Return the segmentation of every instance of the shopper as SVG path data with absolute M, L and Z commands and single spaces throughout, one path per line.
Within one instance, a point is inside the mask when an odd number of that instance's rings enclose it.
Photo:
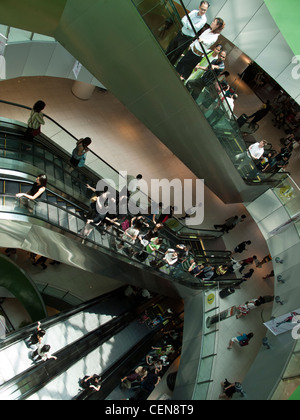
M 42 341 L 46 333 L 46 331 L 45 330 L 41 328 L 41 323 L 39 322 L 38 321 L 36 331 L 31 335 L 29 339 L 25 340 L 26 344 L 27 344 L 30 346 L 34 345 L 41 344 Z
M 182 53 L 186 50 L 193 41 L 195 34 L 189 20 L 186 15 L 182 19 L 182 29 L 171 42 L 166 50 L 166 54 L 170 62 L 174 65 L 180 57 Z M 207 21 L 206 15 L 209 5 L 208 1 L 201 1 L 199 8 L 199 10 L 194 10 L 189 13 L 189 17 L 196 31 L 199 32 L 203 28 Z
M 196 66 L 201 60 L 203 56 L 203 51 L 202 46 L 207 53 L 210 48 L 217 40 L 225 26 L 224 20 L 218 17 L 211 22 L 210 28 L 203 32 L 198 39 L 192 43 L 188 52 L 184 56 L 177 64 L 176 69 L 182 80 L 187 80 Z M 223 71 L 222 69 L 218 75 Z M 224 54 L 226 59 L 226 52 L 225 54 Z M 214 59 L 212 63 L 212 67 L 213 65 Z
M 41 125 L 44 125 L 45 123 L 43 116 L 42 110 L 45 108 L 46 104 L 41 99 L 34 104 L 30 116 L 28 120 L 28 126 L 24 136 L 26 140 L 33 140 L 33 138 L 40 134 L 41 130 Z
M 220 399 L 223 399 L 230 400 L 236 391 L 235 383 L 230 383 L 226 378 L 224 382 L 221 382 L 221 384 L 223 391 L 219 396 Z
M 234 253 L 241 253 L 245 251 L 247 245 L 251 245 L 251 241 L 249 240 L 245 241 L 244 241 L 237 245 L 234 249 Z
M 242 273 L 242 272 L 246 266 L 252 264 L 256 261 L 258 264 L 258 260 L 256 255 L 252 256 L 254 257 L 250 257 L 240 261 L 241 266 L 239 270 L 240 273 Z
M 227 347 L 229 350 L 232 349 L 232 348 L 234 344 L 238 344 L 242 347 L 246 346 L 248 345 L 250 340 L 253 338 L 254 334 L 252 333 L 246 334 L 238 333 L 239 335 L 237 336 L 232 338 L 229 342 L 229 346 Z
M 20 193 L 16 194 L 16 198 L 21 198 L 20 203 L 22 205 L 27 208 L 28 211 L 33 212 L 34 206 L 34 200 L 35 200 L 40 197 L 45 192 L 47 183 L 47 177 L 45 174 L 41 174 L 37 176 L 36 180 L 29 191 L 25 193 Z
M 38 344 L 37 347 L 37 349 L 33 352 L 32 357 L 33 361 L 36 362 L 41 361 L 45 361 L 51 359 L 57 360 L 57 357 L 51 354 L 50 353 L 50 345 L 44 345 Z
M 80 386 L 85 389 L 92 389 L 96 391 L 99 391 L 101 387 L 101 376 L 100 376 L 96 374 L 90 376 L 86 376 L 81 380 L 80 381 Z
M 262 141 L 254 143 L 251 145 L 249 147 L 246 151 L 235 156 L 235 162 L 237 162 L 241 161 L 237 168 L 239 170 L 243 167 L 252 163 L 252 160 L 257 161 L 264 155 L 264 146 L 268 144 L 267 143 L 264 139 Z
M 85 163 L 86 157 L 86 155 L 89 150 L 88 146 L 91 144 L 92 140 L 88 137 L 84 138 L 82 138 L 78 140 L 76 146 L 73 150 L 72 153 L 72 158 L 71 156 L 70 162 L 74 170 L 74 167 L 83 167 Z
M 241 215 L 243 216 L 233 216 L 225 220 L 225 223 L 221 225 L 214 225 L 214 228 L 217 229 L 221 229 L 224 234 L 224 232 L 228 233 L 230 229 L 231 230 L 239 223 L 244 221 L 246 217 L 246 215 Z

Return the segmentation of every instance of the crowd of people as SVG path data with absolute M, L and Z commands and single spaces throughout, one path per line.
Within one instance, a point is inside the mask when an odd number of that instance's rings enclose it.
M 224 275 L 238 271 L 242 276 L 242 281 L 249 279 L 254 273 L 253 268 L 243 275 L 244 268 L 254 263 L 258 269 L 265 261 L 259 262 L 255 255 L 238 261 L 232 257 L 229 263 L 216 265 L 204 264 L 195 257 L 188 246 L 180 243 L 166 249 L 165 239 L 162 233 L 166 222 L 172 215 L 174 209 L 147 216 L 122 217 L 118 214 L 103 211 L 109 200 L 113 200 L 107 188 L 102 191 L 96 191 L 91 203 L 84 228 L 79 232 L 83 239 L 87 238 L 93 229 L 98 229 L 104 235 L 112 231 L 114 239 L 111 244 L 115 249 L 123 252 L 141 262 L 148 260 L 153 268 L 171 268 L 174 276 L 181 272 L 189 273 L 194 278 L 203 281 L 210 281 Z M 201 32 L 206 23 L 206 13 L 209 6 L 208 2 L 202 0 L 198 11 L 192 11 L 189 16 L 200 37 L 196 38 L 187 16 L 182 19 L 183 26 L 181 31 L 168 47 L 167 56 L 194 99 L 198 102 L 200 94 L 203 109 L 212 111 L 208 121 L 213 125 L 217 124 L 224 114 L 219 105 L 223 103 L 230 119 L 234 108 L 234 101 L 239 98 L 230 88 L 226 80 L 229 75 L 225 70 L 225 62 L 227 54 L 222 45 L 218 44 L 211 50 L 225 26 L 224 20 L 218 17 L 213 20 L 207 29 Z M 283 147 L 277 151 L 265 151 L 266 141 L 254 143 L 244 152 L 236 156 L 235 160 L 240 170 L 252 161 L 256 162 L 256 168 L 247 175 L 254 178 L 259 172 L 268 173 L 275 173 L 286 168 L 293 151 L 296 139 L 292 132 L 282 142 Z M 168 357 L 174 350 L 171 344 L 158 348 L 152 348 L 146 358 L 146 366 L 139 366 L 121 380 L 122 387 L 132 388 L 135 383 L 137 391 L 133 399 L 145 399 L 159 382 L 161 373 Z M 41 197 L 47 186 L 47 176 L 40 173 L 31 189 L 26 193 L 20 193 L 16 195 L 22 205 L 32 212 L 33 201 Z M 25 134 L 27 139 L 31 139 L 40 133 L 40 127 L 45 123 L 42 112 L 45 107 L 44 101 L 38 101 L 34 106 L 28 121 L 28 129 Z M 71 172 L 74 168 L 84 166 L 91 139 L 87 137 L 78 140 L 70 158 Z M 50 354 L 50 346 L 42 343 L 44 334 L 39 325 L 36 333 L 31 339 L 31 345 L 37 346 L 32 355 L 34 360 L 45 360 L 55 357 Z M 267 302 L 262 296 L 248 301 L 238 306 L 237 320 L 244 317 L 252 310 Z M 228 218 L 223 224 L 213 226 L 226 234 L 239 223 L 245 221 L 246 215 Z M 241 346 L 248 345 L 254 334 L 250 333 L 242 333 L 230 340 L 228 350 L 237 344 Z M 99 390 L 101 386 L 101 379 L 98 374 L 82 379 L 82 386 Z M 267 103 L 263 108 L 247 118 L 253 118 L 250 124 L 253 126 L 269 112 L 271 104 Z M 235 385 L 225 381 L 222 385 L 224 392 L 221 396 L 231 398 L 235 390 Z M 138 183 L 142 176 L 133 177 L 127 197 L 137 191 Z M 252 241 L 245 241 L 235 247 L 234 253 L 242 253 Z M 221 102 L 215 101 L 217 91 Z M 215 83 L 216 77 L 221 84 Z M 87 189 L 94 189 L 88 184 Z M 186 54 L 181 56 L 187 50 Z
M 151 348 L 144 358 L 140 362 L 140 364 L 129 372 L 126 376 L 121 379 L 120 388 L 123 390 L 132 390 L 129 400 L 146 400 L 151 393 L 159 383 L 161 379 L 171 364 L 180 353 L 182 343 L 183 327 L 179 324 L 166 329 L 157 345 L 151 347 Z
M 194 255 L 190 245 L 183 243 L 175 243 L 165 236 L 165 229 L 168 229 L 166 222 L 173 214 L 173 207 L 164 212 L 162 203 L 159 203 L 160 214 L 139 215 L 131 217 L 130 215 L 123 216 L 116 214 L 102 213 L 101 218 L 97 212 L 97 206 L 93 202 L 91 206 L 91 212 L 89 212 L 86 224 L 80 232 L 84 242 L 93 229 L 99 229 L 102 235 L 106 234 L 108 229 L 111 234 L 108 239 L 110 243 L 110 247 L 117 251 L 121 251 L 130 257 L 142 262 L 148 262 L 151 267 L 158 269 L 170 269 L 169 271 L 175 278 L 183 274 L 185 278 L 189 278 L 186 274 L 191 274 L 195 279 L 203 281 L 213 280 L 230 272 L 230 267 L 226 265 L 218 263 L 214 265 L 206 263 Z M 109 196 L 107 192 L 99 192 L 96 202 L 102 202 L 108 200 Z M 234 217 L 232 222 L 234 225 L 238 223 L 239 219 L 236 221 Z M 245 219 L 243 214 L 241 220 Z
M 177 72 L 196 102 L 201 94 L 201 107 L 203 111 L 211 111 L 208 120 L 212 126 L 216 125 L 224 117 L 231 119 L 233 114 L 235 100 L 239 97 L 230 86 L 226 80 L 230 74 L 225 68 L 225 61 L 227 57 L 227 52 L 222 44 L 217 44 L 219 38 L 225 26 L 224 20 L 219 17 L 214 18 L 210 24 L 207 23 L 206 13 L 210 5 L 207 1 L 201 1 L 198 10 L 192 10 L 188 16 L 184 16 L 181 21 L 182 25 L 181 30 L 170 43 L 166 50 L 166 54 L 170 62 L 174 65 Z

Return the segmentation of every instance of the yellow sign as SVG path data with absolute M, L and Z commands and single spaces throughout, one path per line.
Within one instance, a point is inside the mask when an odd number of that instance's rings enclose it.
M 207 303 L 211 305 L 212 304 L 213 304 L 215 297 L 216 296 L 212 293 L 208 295 L 207 299 Z

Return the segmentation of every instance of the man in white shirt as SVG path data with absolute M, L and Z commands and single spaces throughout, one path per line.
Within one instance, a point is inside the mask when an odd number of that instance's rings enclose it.
M 166 266 L 171 266 L 175 264 L 178 260 L 178 256 L 177 252 L 173 249 L 168 249 L 165 253 L 164 257 L 163 258 L 156 266 L 158 268 L 159 268 L 165 265 Z
M 182 29 L 177 35 L 171 42 L 166 50 L 166 54 L 170 62 L 174 65 L 177 61 L 181 55 L 189 46 L 192 42 L 195 37 L 195 34 L 186 15 L 182 19 Z M 199 10 L 194 10 L 188 14 L 197 33 L 203 28 L 207 21 L 206 15 L 209 5 L 208 1 L 201 1 L 199 8 Z
M 258 160 L 263 156 L 264 152 L 264 146 L 268 143 L 264 140 L 262 140 L 262 141 L 254 143 L 244 152 L 235 156 L 235 160 L 236 162 L 241 161 L 241 162 L 237 168 L 238 170 L 245 166 L 250 164 L 253 160 L 251 159 Z
M 140 189 L 140 180 L 142 179 L 142 175 L 140 174 L 139 174 L 135 177 L 131 175 L 127 175 L 127 185 L 128 185 L 127 189 L 129 194 L 132 194 L 136 192 Z

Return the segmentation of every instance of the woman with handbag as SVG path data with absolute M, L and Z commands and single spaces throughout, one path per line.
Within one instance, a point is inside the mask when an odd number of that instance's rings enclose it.
M 27 129 L 25 133 L 25 139 L 28 140 L 33 140 L 34 137 L 40 134 L 41 130 L 41 125 L 44 125 L 45 123 L 43 116 L 42 110 L 45 108 L 46 104 L 42 100 L 38 100 L 34 105 L 29 118 L 28 121 L 28 125 Z

